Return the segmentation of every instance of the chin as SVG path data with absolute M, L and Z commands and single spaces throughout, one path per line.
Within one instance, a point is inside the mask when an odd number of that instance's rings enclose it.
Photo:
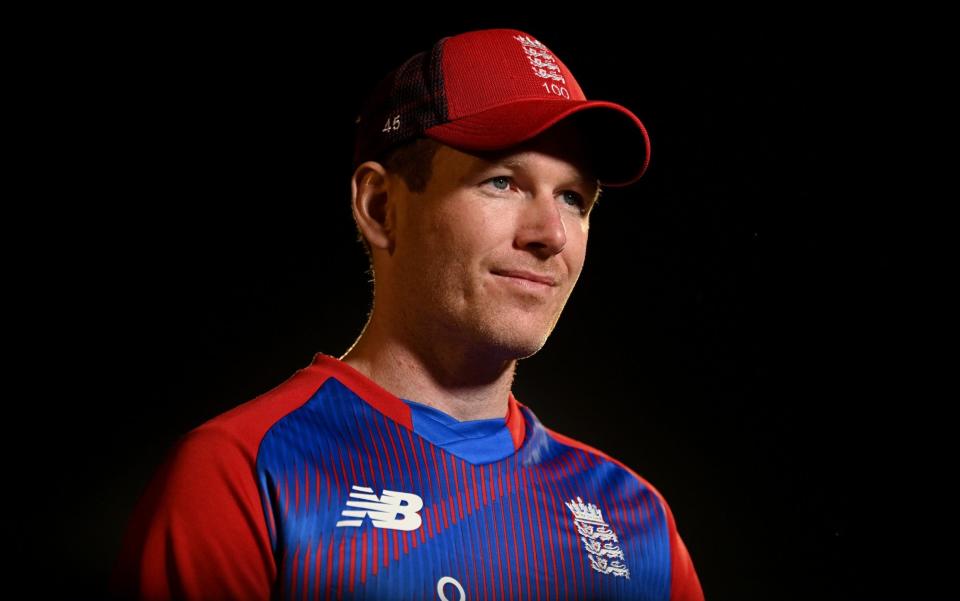
M 500 327 L 493 331 L 488 331 L 486 343 L 498 354 L 510 359 L 522 359 L 532 356 L 542 349 L 548 338 L 551 331 L 542 329 L 538 330 L 526 330 L 519 328 L 506 328 Z

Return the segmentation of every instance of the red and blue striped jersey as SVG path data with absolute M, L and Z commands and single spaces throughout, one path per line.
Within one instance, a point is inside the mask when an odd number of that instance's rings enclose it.
M 271 390 L 195 428 L 176 443 L 134 509 L 112 577 L 111 588 L 119 597 L 146 599 L 282 599 L 301 600 L 334 599 L 601 599 L 698 600 L 704 597 L 691 558 L 677 530 L 671 510 L 660 493 L 631 469 L 600 451 L 546 428 L 530 409 L 510 395 L 504 425 L 514 448 L 485 458 L 457 450 L 457 446 L 433 442 L 415 429 L 412 407 L 342 361 L 318 352 L 311 363 Z

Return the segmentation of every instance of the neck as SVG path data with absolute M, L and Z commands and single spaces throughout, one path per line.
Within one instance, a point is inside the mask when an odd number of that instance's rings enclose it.
M 381 327 L 373 315 L 360 338 L 340 359 L 396 396 L 436 408 L 461 421 L 504 417 L 507 413 L 509 397 L 517 360 L 497 358 L 495 353 L 448 341 L 431 340 L 429 344 L 418 344 L 413 340 L 402 338 Z

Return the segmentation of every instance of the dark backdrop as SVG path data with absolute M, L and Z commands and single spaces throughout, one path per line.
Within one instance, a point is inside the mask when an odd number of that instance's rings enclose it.
M 519 364 L 514 393 L 548 425 L 625 461 L 665 493 L 710 599 L 802 599 L 893 598 L 931 590 L 950 561 L 938 553 L 947 505 L 933 481 L 943 457 L 940 446 L 921 455 L 913 420 L 926 406 L 886 351 L 899 330 L 878 277 L 895 261 L 894 246 L 875 244 L 860 208 L 880 204 L 859 188 L 858 160 L 889 140 L 860 137 L 870 126 L 875 69 L 888 61 L 887 44 L 819 28 L 791 31 L 746 27 L 696 31 L 632 18 L 482 18 L 411 27 L 373 10 L 344 24 L 261 21 L 256 16 L 130 20 L 123 28 L 87 37 L 57 59 L 58 93 L 68 99 L 50 119 L 63 126 L 59 147 L 71 166 L 54 175 L 66 196 L 48 247 L 55 247 L 40 324 L 55 326 L 39 338 L 34 364 L 43 367 L 24 404 L 62 451 L 53 462 L 34 449 L 27 487 L 41 487 L 42 538 L 14 515 L 6 526 L 30 558 L 56 548 L 60 558 L 44 584 L 82 597 L 100 594 L 128 513 L 163 454 L 182 432 L 280 383 L 319 351 L 338 356 L 352 343 L 365 321 L 371 292 L 349 211 L 351 130 L 361 100 L 379 76 L 444 34 L 491 26 L 518 27 L 541 39 L 572 69 L 588 97 L 618 101 L 634 110 L 652 134 L 652 161 L 647 175 L 632 188 L 607 190 L 593 214 L 586 270 L 546 348 Z

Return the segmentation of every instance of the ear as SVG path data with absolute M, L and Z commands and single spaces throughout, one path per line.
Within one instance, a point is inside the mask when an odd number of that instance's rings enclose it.
M 395 205 L 390 201 L 387 171 L 383 165 L 375 161 L 367 161 L 358 166 L 354 173 L 351 181 L 352 197 L 352 212 L 358 227 L 372 248 L 379 248 L 392 252 L 394 244 Z

